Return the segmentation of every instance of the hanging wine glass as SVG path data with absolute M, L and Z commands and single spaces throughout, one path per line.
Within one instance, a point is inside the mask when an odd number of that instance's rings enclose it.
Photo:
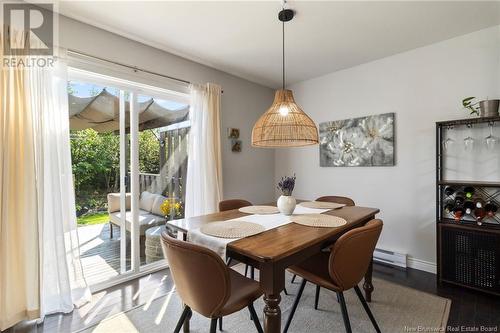
M 447 129 L 447 138 L 443 143 L 443 148 L 448 151 L 454 146 L 455 141 L 454 139 L 450 137 L 451 131 L 454 128 L 451 126 L 450 125 Z
M 472 126 L 471 124 L 467 124 L 467 126 L 469 129 L 469 134 L 464 140 L 464 146 L 466 151 L 470 151 L 473 149 L 475 140 L 471 136 L 471 130 Z
M 488 150 L 494 150 L 499 140 L 498 137 L 494 136 L 493 133 L 493 127 L 494 123 L 493 122 L 489 122 L 490 133 L 485 139 L 485 143 Z

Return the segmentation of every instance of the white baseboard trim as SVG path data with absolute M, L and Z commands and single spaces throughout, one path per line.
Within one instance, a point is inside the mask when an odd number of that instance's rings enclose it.
M 408 256 L 407 261 L 407 266 L 411 268 L 420 270 L 435 274 L 436 274 L 437 268 L 436 270 L 436 265 L 435 263 L 422 260 L 418 259 Z
M 403 268 L 407 268 L 407 254 L 383 249 L 380 248 L 376 248 L 373 254 L 373 261 L 382 263 Z

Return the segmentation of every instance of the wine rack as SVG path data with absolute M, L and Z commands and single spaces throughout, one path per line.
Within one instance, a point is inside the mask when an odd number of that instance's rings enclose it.
M 478 226 L 482 226 L 496 228 L 500 228 L 500 212 L 497 211 L 483 217 L 476 216 L 474 206 L 469 213 L 463 213 L 458 222 L 453 214 L 453 213 L 446 209 L 446 202 L 452 201 L 455 204 L 458 193 L 465 193 L 467 188 L 473 188 L 474 194 L 469 198 L 465 197 L 463 201 L 475 203 L 478 200 L 497 208 L 500 207 L 500 184 L 496 184 L 490 183 L 490 185 L 477 184 L 476 182 L 465 183 L 456 181 L 452 182 L 449 181 L 440 183 L 439 185 L 442 189 L 441 200 L 443 203 L 441 206 L 440 216 L 438 216 L 438 220 L 449 222 L 452 220 L 456 223 L 467 224 L 477 224 Z M 447 189 L 452 189 L 454 193 L 450 194 L 445 193 Z
M 482 124 L 500 124 L 500 116 L 489 118 L 476 118 L 447 121 L 436 123 L 436 222 L 437 242 L 437 277 L 438 283 L 449 283 L 494 294 L 500 295 L 500 179 L 495 181 L 469 180 L 448 180 L 445 176 L 445 133 L 447 129 L 466 126 L 471 133 Z M 498 166 L 495 171 L 498 176 Z
M 439 225 L 441 240 L 442 264 L 440 268 L 441 274 L 440 278 L 442 282 L 447 282 L 496 294 L 500 294 L 500 233 L 490 232 L 482 230 L 474 230 L 459 225 L 454 227 L 453 226 Z

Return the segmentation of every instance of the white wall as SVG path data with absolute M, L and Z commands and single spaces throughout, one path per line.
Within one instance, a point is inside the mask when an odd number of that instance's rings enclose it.
M 224 91 L 222 98 L 222 131 L 221 135 L 223 167 L 224 191 L 224 198 L 244 198 L 256 203 L 270 201 L 274 196 L 274 188 L 272 184 L 274 180 L 274 151 L 266 149 L 257 149 L 250 146 L 251 131 L 254 123 L 272 102 L 274 92 L 268 88 L 194 62 L 182 58 L 65 17 L 61 17 L 59 22 L 60 26 L 59 41 L 60 46 L 93 55 L 150 70 L 156 72 L 184 79 L 196 83 L 212 82 L 221 85 Z M 229 126 L 239 128 L 243 144 L 242 153 L 231 153 L 226 130 Z
M 418 268 L 432 270 L 435 259 L 435 121 L 467 117 L 467 113 L 460 108 L 461 100 L 466 96 L 491 97 L 500 97 L 500 27 L 495 27 L 445 41 L 303 82 L 292 86 L 297 101 L 316 123 L 390 112 L 396 112 L 396 167 L 319 168 L 319 148 L 315 147 L 276 150 L 275 178 L 295 172 L 297 176 L 295 196 L 299 198 L 312 199 L 322 195 L 345 195 L 353 198 L 358 205 L 380 208 L 385 225 L 378 247 L 408 253 L 412 258 L 409 263 Z M 497 180 L 500 176 L 498 158 L 495 170 Z
M 492 28 L 425 47 L 296 84 L 292 87 L 297 101 L 317 123 L 325 121 L 389 112 L 396 112 L 396 166 L 365 168 L 320 168 L 318 147 L 273 150 L 251 148 L 250 143 L 251 130 L 255 121 L 271 104 L 273 96 L 272 90 L 231 75 L 70 19 L 62 17 L 60 21 L 60 42 L 61 46 L 199 83 L 212 82 L 222 85 L 224 91 L 222 102 L 222 125 L 224 196 L 246 198 L 256 203 L 269 201 L 276 196 L 274 184 L 279 177 L 295 172 L 297 176 L 296 198 L 314 198 L 321 195 L 334 194 L 351 196 L 359 205 L 378 207 L 386 225 L 378 247 L 407 252 L 421 268 L 429 269 L 435 261 L 434 182 L 435 178 L 434 141 L 434 121 L 457 118 L 466 114 L 460 108 L 460 100 L 465 96 L 500 97 L 500 27 Z M 231 153 L 226 134 L 226 127 L 240 127 L 244 151 L 238 154 Z

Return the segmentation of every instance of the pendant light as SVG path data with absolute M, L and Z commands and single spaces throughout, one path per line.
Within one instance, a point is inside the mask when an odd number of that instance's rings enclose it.
M 283 9 L 279 13 L 278 18 L 282 23 L 282 89 L 276 90 L 274 101 L 270 108 L 261 116 L 255 124 L 252 131 L 252 146 L 259 147 L 297 147 L 318 144 L 318 131 L 316 126 L 312 119 L 295 103 L 292 91 L 285 88 L 285 22 L 291 21 L 294 16 L 294 11 L 290 9 Z

